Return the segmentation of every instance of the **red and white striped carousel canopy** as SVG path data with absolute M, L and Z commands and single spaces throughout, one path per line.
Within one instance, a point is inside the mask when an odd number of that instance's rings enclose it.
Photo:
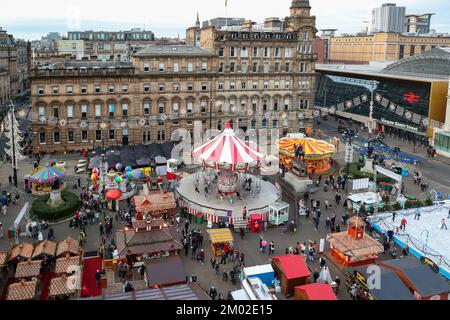
M 253 163 L 260 161 L 264 156 L 249 146 L 247 144 L 237 137 L 231 126 L 231 123 L 227 123 L 225 130 L 218 136 L 209 142 L 194 150 L 193 155 L 194 158 L 199 158 L 207 162 L 213 162 L 218 164 L 241 165 Z

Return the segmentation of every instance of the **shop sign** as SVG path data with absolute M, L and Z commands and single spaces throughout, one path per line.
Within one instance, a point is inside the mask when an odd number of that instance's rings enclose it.
M 403 128 L 404 129 L 411 130 L 417 132 L 419 132 L 419 128 L 402 123 L 395 121 L 390 121 L 383 118 L 381 118 L 381 122 L 384 124 L 395 127 Z

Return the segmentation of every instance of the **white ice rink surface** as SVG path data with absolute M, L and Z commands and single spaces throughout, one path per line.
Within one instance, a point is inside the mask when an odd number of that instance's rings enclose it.
M 392 213 L 384 213 L 370 219 L 385 231 L 392 229 L 395 233 L 402 220 L 405 216 L 407 220 L 406 231 L 399 231 L 396 237 L 413 248 L 422 253 L 425 245 L 425 256 L 435 260 L 435 262 L 448 270 L 450 269 L 450 230 L 441 229 L 441 219 L 444 218 L 449 229 L 450 229 L 450 220 L 448 217 L 450 206 L 450 201 L 446 201 L 445 203 L 431 207 L 420 208 L 421 215 L 420 220 L 414 219 L 416 209 L 404 210 L 398 211 L 394 223 L 392 220 Z M 439 255 L 445 258 L 439 260 Z

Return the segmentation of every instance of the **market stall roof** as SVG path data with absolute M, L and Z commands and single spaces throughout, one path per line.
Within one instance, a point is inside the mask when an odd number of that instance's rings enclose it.
M 44 240 L 39 243 L 35 246 L 34 251 L 32 257 L 33 259 L 42 255 L 53 256 L 51 257 L 55 256 L 57 244 L 54 242 L 48 240 Z
M 363 239 L 357 240 L 353 238 L 346 232 L 339 233 L 333 233 L 327 235 L 327 240 L 335 249 L 344 254 L 350 257 L 357 258 L 365 256 L 373 255 L 382 253 L 384 250 L 382 245 L 370 236 L 367 234 L 365 234 Z
M 92 169 L 96 168 L 100 168 L 101 166 L 102 161 L 102 157 L 100 156 L 95 156 L 91 158 L 89 164 L 88 169 L 92 170 Z
M 302 256 L 300 255 L 285 255 L 283 256 L 278 256 L 273 258 L 274 261 L 278 262 L 283 272 L 288 280 L 293 279 L 301 278 L 310 276 L 310 272 Z
M 182 246 L 179 242 L 175 240 L 173 235 L 174 229 L 170 227 L 163 227 L 163 228 L 153 229 L 149 231 L 140 231 L 136 232 L 134 229 L 125 231 L 120 229 L 116 233 L 116 241 L 118 254 L 121 258 L 132 255 L 153 254 L 164 251 L 180 250 Z M 125 237 L 126 239 L 126 246 L 125 243 Z
M 380 300 L 417 300 L 411 292 L 396 274 L 396 273 L 384 267 L 380 266 L 380 281 L 381 285 L 379 289 L 372 289 L 371 293 L 375 299 Z M 352 269 L 363 275 L 366 279 L 373 274 L 366 273 L 368 269 L 366 265 L 365 267 L 359 267 Z
M 162 144 L 161 143 L 161 148 L 163 152 L 163 156 L 168 159 L 172 158 L 172 151 L 174 147 L 175 144 L 173 142 L 169 142 L 167 141 Z
M 57 179 L 61 179 L 63 178 L 65 174 L 64 172 L 60 170 L 50 166 L 46 166 L 46 167 L 41 168 L 30 176 L 30 180 L 33 182 L 38 183 L 48 183 L 53 181 Z
M 215 138 L 207 143 L 195 149 L 192 157 L 201 159 L 206 162 L 212 162 L 218 164 L 225 164 L 234 165 L 255 163 L 263 158 L 263 155 L 248 145 L 239 138 L 236 135 L 229 122 L 225 130 Z
M 79 251 L 80 249 L 79 245 L 79 241 L 69 237 L 64 240 L 58 243 L 56 255 L 58 257 L 62 257 L 60 256 L 68 254 L 75 255 L 79 255 Z
M 28 281 L 22 280 L 21 282 L 10 284 L 8 288 L 7 296 L 6 300 L 30 300 L 34 298 L 36 293 L 37 281 L 38 280 Z
M 186 282 L 186 274 L 182 260 L 178 257 L 170 257 L 167 258 L 148 260 L 145 263 L 147 273 L 148 285 L 151 286 L 163 286 L 167 285 L 180 284 Z
M 8 256 L 8 252 L 2 251 L 0 251 L 0 267 L 4 266 L 6 264 Z
M 295 156 L 295 146 L 301 146 L 305 155 L 305 159 L 314 159 L 332 155 L 336 152 L 336 148 L 331 144 L 324 141 L 311 138 L 302 138 L 298 139 L 284 138 L 278 141 L 277 143 L 280 150 L 280 153 L 285 154 L 291 157 Z
M 77 293 L 75 282 L 74 285 L 69 287 L 68 285 L 68 281 L 76 281 L 75 279 L 71 280 L 64 274 L 62 277 L 54 278 L 50 280 L 49 295 L 51 297 L 53 297 L 61 295 L 69 295 Z
M 32 254 L 34 249 L 34 245 L 27 243 L 22 243 L 13 247 L 11 251 L 10 250 L 10 255 L 8 261 L 12 261 L 16 259 L 17 258 L 22 258 L 27 260 L 32 258 Z
M 210 237 L 211 242 L 214 244 L 219 243 L 223 243 L 232 242 L 234 239 L 231 230 L 227 228 L 222 228 L 220 229 L 215 229 L 207 230 L 208 233 Z
M 156 289 L 147 289 L 139 291 L 128 293 L 121 293 L 90 298 L 85 298 L 80 300 L 108 300 L 112 301 L 129 300 L 139 300 L 143 301 L 156 300 L 171 300 L 182 301 L 180 300 L 189 301 L 199 300 L 204 301 L 212 299 L 196 284 L 191 283 L 185 284 L 160 288 Z
M 16 269 L 15 278 L 29 278 L 39 276 L 42 265 L 43 260 L 37 260 L 33 261 L 31 260 L 27 260 L 29 261 L 18 263 Z
M 127 146 L 123 148 L 120 153 L 120 160 L 123 165 L 126 166 L 136 167 L 137 165 L 136 160 L 135 150 L 133 146 Z
M 111 150 L 106 152 L 106 160 L 109 166 L 109 168 L 115 168 L 115 166 L 119 163 L 121 163 L 121 151 L 119 150 Z
M 402 274 L 414 287 L 422 297 L 429 297 L 446 293 L 450 293 L 450 286 L 446 280 L 438 273 L 434 272 L 431 267 L 421 262 L 414 257 L 408 256 L 401 259 L 398 259 L 380 262 L 380 265 Z
M 299 290 L 304 292 L 308 298 L 308 300 L 337 300 L 336 296 L 333 291 L 333 290 L 329 284 L 316 283 L 312 283 L 314 284 L 311 284 L 300 286 L 295 287 L 295 290 Z
M 62 274 L 64 273 L 69 274 L 73 272 L 74 271 L 74 267 L 77 267 L 81 265 L 80 259 L 81 260 L 80 256 L 74 256 L 72 257 L 66 257 L 60 258 L 56 260 L 55 271 L 56 274 Z
M 154 192 L 147 195 L 139 195 L 134 197 L 134 202 L 136 207 L 136 211 L 142 213 L 147 213 L 160 211 L 164 210 L 175 209 L 176 207 L 176 203 L 174 193 L 167 193 L 163 194 L 159 192 Z

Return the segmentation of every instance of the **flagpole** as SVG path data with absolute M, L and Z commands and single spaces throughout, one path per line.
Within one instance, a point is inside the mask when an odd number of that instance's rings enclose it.
M 226 15 L 225 13 L 226 21 L 226 29 L 228 26 L 228 0 L 225 0 L 225 9 L 226 13 L 225 11 Z

